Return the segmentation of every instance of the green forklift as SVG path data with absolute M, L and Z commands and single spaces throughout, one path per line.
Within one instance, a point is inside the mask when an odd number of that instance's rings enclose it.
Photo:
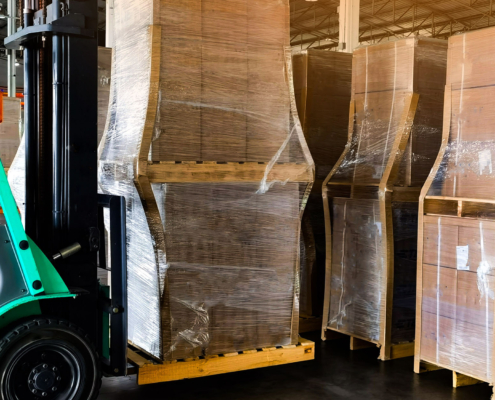
M 24 60 L 25 144 L 25 181 L 24 226 L 1 161 L 0 169 L 0 400 L 89 400 L 98 396 L 102 376 L 125 376 L 127 367 L 127 302 L 125 202 L 122 197 L 97 194 L 97 54 L 98 16 L 97 0 L 22 0 L 23 18 L 19 31 L 5 39 L 5 48 L 23 51 Z M 98 268 L 112 272 L 110 285 L 99 284 Z

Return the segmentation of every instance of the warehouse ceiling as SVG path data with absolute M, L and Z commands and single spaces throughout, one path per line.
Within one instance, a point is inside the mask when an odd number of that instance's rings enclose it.
M 495 25 L 495 15 L 493 11 L 495 0 L 438 0 L 434 1 L 418 0 L 361 0 L 360 23 L 360 43 L 369 44 L 418 34 L 429 37 L 446 38 L 456 33 L 479 29 Z M 291 44 L 294 50 L 303 50 L 308 48 L 331 49 L 337 49 L 339 38 L 339 29 L 338 12 L 339 0 L 295 0 L 290 2 L 291 8 Z

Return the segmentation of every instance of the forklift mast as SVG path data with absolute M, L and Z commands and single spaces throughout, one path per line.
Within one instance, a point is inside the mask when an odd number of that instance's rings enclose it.
M 97 175 L 97 121 L 98 49 L 97 45 L 98 23 L 97 0 L 22 0 L 22 26 L 16 33 L 5 40 L 5 46 L 10 49 L 22 49 L 24 53 L 25 153 L 26 192 L 25 219 L 26 233 L 52 262 L 70 291 L 78 296 L 74 299 L 60 299 L 55 302 L 40 302 L 42 314 L 63 318 L 76 324 L 86 333 L 100 354 L 110 352 L 107 372 L 117 375 L 125 374 L 127 340 L 125 250 L 125 204 L 123 199 L 98 194 Z M 106 298 L 98 281 L 97 268 L 105 268 L 105 240 L 102 208 L 110 208 L 112 279 L 112 299 Z M 108 334 L 102 334 L 110 316 L 112 327 L 111 344 L 107 344 Z

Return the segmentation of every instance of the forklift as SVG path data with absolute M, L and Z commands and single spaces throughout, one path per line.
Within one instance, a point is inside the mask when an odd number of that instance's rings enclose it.
M 1 161 L 0 169 L 0 400 L 91 400 L 98 396 L 102 376 L 125 376 L 127 371 L 127 302 L 125 201 L 122 197 L 98 194 L 97 173 L 97 49 L 98 15 L 97 0 L 22 0 L 22 27 L 4 40 L 5 48 L 24 51 L 25 152 L 25 197 L 24 226 Z M 111 270 L 110 286 L 99 284 L 97 269 Z

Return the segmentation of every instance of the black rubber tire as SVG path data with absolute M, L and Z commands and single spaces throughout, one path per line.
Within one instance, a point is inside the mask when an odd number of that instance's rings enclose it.
M 92 343 L 81 329 L 67 321 L 39 316 L 29 318 L 7 330 L 0 339 L 0 400 L 34 400 L 38 399 L 57 400 L 92 400 L 97 399 L 101 385 L 101 372 L 100 361 Z M 48 366 L 46 372 L 52 375 L 65 375 L 60 377 L 49 376 L 50 380 L 55 378 L 61 382 L 52 384 L 61 386 L 61 392 L 52 392 L 47 389 L 43 397 L 38 389 L 36 394 L 32 394 L 33 385 L 41 381 L 39 376 L 33 380 L 32 376 L 36 371 L 38 360 L 49 359 L 54 365 L 59 365 L 62 372 L 52 373 L 52 364 L 43 364 Z

